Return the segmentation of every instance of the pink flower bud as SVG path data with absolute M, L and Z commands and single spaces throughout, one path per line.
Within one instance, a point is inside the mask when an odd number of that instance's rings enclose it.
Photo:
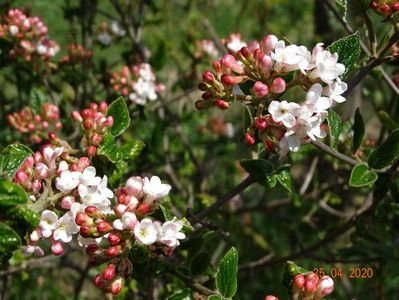
M 263 97 L 267 95 L 269 91 L 269 89 L 267 85 L 259 81 L 257 81 L 253 86 L 252 90 L 255 95 L 255 96 L 259 97 Z
M 97 148 L 94 146 L 89 146 L 87 149 L 88 156 L 91 157 L 95 156 L 97 151 Z
M 265 149 L 270 152 L 274 152 L 276 148 L 276 146 L 274 142 L 270 139 L 265 139 L 263 142 Z
M 278 298 L 272 295 L 267 295 L 265 299 L 266 300 L 278 300 Z
M 256 118 L 255 122 L 255 126 L 259 131 L 263 131 L 267 128 L 268 124 L 267 123 L 266 118 L 262 117 L 257 117 L 259 118 Z
M 130 177 L 126 182 L 126 190 L 129 194 L 134 196 L 138 198 L 141 193 L 143 188 L 144 183 L 142 178 L 138 176 L 134 176 L 136 177 Z
M 25 183 L 29 180 L 29 178 L 28 174 L 21 170 L 18 170 L 16 173 L 15 177 L 18 183 L 24 184 Z
M 205 82 L 209 84 L 212 84 L 214 82 L 215 78 L 214 74 L 210 71 L 205 71 L 202 76 L 202 77 L 204 81 Z
M 117 245 L 118 246 L 113 246 L 109 247 L 106 251 L 106 255 L 109 257 L 115 257 L 119 255 L 120 255 L 121 251 L 121 246 Z
M 100 212 L 99 208 L 93 205 L 92 205 L 85 207 L 85 213 L 91 218 L 98 218 L 102 216 L 101 212 Z
M 249 133 L 246 133 L 244 138 L 246 145 L 251 146 L 255 144 L 255 139 L 253 135 Z
M 93 124 L 92 120 L 85 120 L 83 123 L 83 125 L 84 129 L 89 130 L 93 128 Z
M 119 244 L 121 240 L 121 238 L 119 234 L 115 232 L 111 232 L 110 234 L 109 232 L 108 239 L 109 243 L 113 246 L 114 246 Z
M 101 103 L 100 101 L 99 107 L 99 111 L 105 114 L 105 112 L 106 112 L 108 108 L 108 104 L 104 101 L 102 101 Z
M 115 205 L 114 210 L 115 214 L 119 219 L 125 211 L 126 211 L 127 207 L 126 205 L 118 203 L 118 204 Z
M 93 220 L 85 213 L 79 212 L 76 215 L 75 219 L 75 223 L 79 226 L 87 226 L 93 224 Z
M 49 125 L 50 124 L 46 121 L 44 121 L 42 122 L 42 126 L 44 129 L 48 129 Z
M 51 247 L 51 252 L 52 250 L 53 254 L 57 256 L 62 254 L 64 252 L 64 248 L 62 244 L 60 242 L 57 242 L 53 243 Z
M 31 123 L 30 124 L 29 123 L 27 127 L 29 131 L 33 132 L 35 129 L 35 125 Z
M 225 54 L 221 60 L 222 67 L 223 66 L 229 69 L 238 74 L 244 74 L 245 72 L 244 68 L 239 64 L 237 62 L 233 55 L 227 54 L 226 55 Z
M 32 168 L 35 162 L 33 156 L 30 156 L 25 160 L 24 165 L 25 165 L 29 168 Z
M 390 13 L 390 6 L 388 4 L 384 4 L 380 6 L 380 12 L 385 15 Z
M 215 106 L 222 110 L 225 110 L 229 108 L 230 104 L 227 102 L 221 99 L 217 99 L 216 101 L 215 99 Z
M 202 110 L 205 106 L 205 102 L 202 100 L 197 100 L 194 104 L 195 108 L 198 110 Z
M 40 189 L 41 191 L 42 185 L 41 181 L 40 181 L 36 179 L 36 180 L 33 181 L 32 186 L 32 190 L 34 194 L 35 194 L 39 193 Z
M 271 88 L 272 93 L 277 93 L 275 94 L 283 93 L 285 91 L 286 87 L 286 83 L 284 79 L 282 78 L 277 78 L 273 80 Z
M 42 155 L 41 153 L 37 151 L 37 152 L 34 153 L 34 159 L 35 163 L 39 163 L 42 162 Z
M 114 295 L 115 295 L 119 294 L 122 289 L 123 285 L 123 279 L 122 277 L 118 277 L 117 279 L 112 282 L 109 288 L 109 291 Z
M 214 61 L 212 64 L 212 66 L 214 70 L 217 74 L 220 74 L 222 72 L 221 63 L 218 61 Z
M 150 211 L 150 206 L 148 204 L 142 203 L 137 209 L 137 213 L 140 215 L 145 215 L 149 213 Z
M 302 289 L 304 287 L 305 283 L 305 279 L 304 275 L 300 274 L 299 274 L 295 276 L 293 282 L 293 286 L 294 284 L 297 288 Z
M 54 141 L 58 138 L 57 137 L 56 133 L 52 132 L 49 132 L 48 135 L 50 141 Z
M 273 61 L 271 57 L 267 55 L 264 55 L 258 63 L 260 69 L 263 75 L 268 77 L 273 64 Z
M 97 231 L 100 233 L 105 234 L 113 230 L 113 229 L 112 225 L 105 221 L 100 221 L 97 225 Z
M 99 146 L 101 143 L 103 139 L 103 138 L 100 134 L 96 133 L 94 133 L 91 138 L 91 143 L 95 146 Z
M 68 209 L 70 209 L 72 205 L 75 201 L 73 196 L 66 196 L 65 198 L 64 196 L 61 202 L 61 207 L 64 209 L 70 210 Z
M 128 67 L 129 66 L 123 66 L 121 70 L 121 75 L 124 77 L 129 77 L 130 75 L 130 71 Z
M 332 278 L 330 276 L 326 275 L 326 276 L 321 277 L 318 282 L 314 298 L 316 300 L 322 299 L 323 297 L 332 293 L 334 289 L 334 282 Z
M 391 5 L 391 10 L 394 12 L 398 12 L 399 10 L 399 3 L 394 3 L 392 4 Z
M 243 82 L 245 77 L 241 76 L 236 76 L 228 75 L 224 74 L 223 76 L 222 74 L 221 80 L 222 84 L 228 86 L 233 86 L 238 84 L 242 82 Z
M 80 159 L 79 157 L 78 164 L 78 170 L 82 171 L 82 173 L 84 169 L 90 165 L 90 161 L 88 157 L 81 157 Z
M 101 288 L 104 286 L 105 282 L 105 280 L 103 279 L 101 275 L 97 274 L 93 279 L 93 282 L 96 287 Z
M 80 227 L 80 235 L 85 238 L 92 237 L 93 234 L 96 233 L 96 228 L 90 226 L 84 225 Z M 76 219 L 75 217 L 75 221 L 76 223 Z M 77 222 L 76 224 L 78 224 Z
M 95 112 L 97 111 L 98 107 L 98 105 L 96 103 L 92 102 L 89 104 L 90 109 Z
M 276 36 L 272 35 L 266 35 L 262 40 L 260 43 L 260 48 L 265 54 L 269 54 L 270 52 L 274 50 L 275 46 L 278 41 L 278 39 Z
M 93 115 L 91 110 L 86 108 L 81 111 L 81 116 L 85 119 L 92 118 Z
M 89 244 L 86 248 L 85 250 L 86 254 L 90 256 L 95 254 L 99 251 L 97 251 L 99 248 L 97 244 Z
M 241 53 L 244 57 L 246 59 L 249 61 L 252 61 L 254 57 L 254 55 L 248 47 L 242 47 L 240 50 Z
M 112 280 L 116 275 L 116 268 L 115 264 L 111 264 L 113 263 L 107 265 L 102 274 L 102 278 L 105 280 Z

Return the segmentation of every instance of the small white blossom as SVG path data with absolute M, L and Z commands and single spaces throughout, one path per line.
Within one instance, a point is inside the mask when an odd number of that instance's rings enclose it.
M 345 66 L 338 62 L 338 53 L 331 54 L 329 51 L 326 50 L 317 52 L 315 62 L 316 67 L 307 76 L 312 79 L 319 78 L 325 83 L 330 84 L 345 72 Z
M 321 112 L 326 112 L 332 105 L 332 100 L 328 97 L 324 97 L 322 96 L 323 88 L 319 83 L 316 83 L 308 90 L 305 103 L 311 111 L 316 113 Z
M 57 227 L 53 233 L 54 240 L 60 240 L 65 243 L 69 243 L 72 239 L 72 235 L 76 234 L 80 231 L 78 227 L 75 223 L 72 212 L 69 212 L 65 214 L 58 220 Z
M 305 46 L 298 46 L 293 44 L 286 46 L 284 41 L 280 40 L 275 45 L 274 52 L 271 53 L 272 58 L 274 59 L 276 63 L 274 68 L 279 72 L 283 71 L 288 72 L 300 69 L 303 73 L 306 68 L 307 68 L 309 64 L 311 59 L 311 55 Z
M 146 245 L 150 245 L 156 242 L 158 234 L 157 228 L 151 220 L 151 219 L 146 218 L 142 220 L 140 221 L 142 222 L 137 223 L 134 229 L 134 232 L 136 240 L 142 244 Z
M 292 102 L 288 103 L 287 101 L 272 101 L 269 105 L 268 110 L 272 117 L 275 122 L 282 122 L 285 127 L 290 128 L 296 125 L 296 117 L 297 116 L 300 109 L 300 105 L 296 103 Z
M 13 25 L 12 24 L 9 28 L 9 31 L 10 35 L 15 36 L 17 33 L 18 35 L 19 30 L 17 26 Z
M 92 166 L 88 166 L 90 167 L 85 168 L 79 179 L 80 183 L 78 187 L 79 195 L 83 198 L 91 194 L 95 193 L 97 190 L 97 185 L 101 182 L 101 178 L 97 176 L 96 175 L 96 169 Z
M 230 51 L 235 52 L 239 51 L 241 48 L 247 46 L 247 45 L 243 40 L 242 42 L 241 35 L 239 34 L 231 34 L 226 45 L 226 46 Z
M 49 147 L 45 147 L 43 150 L 43 156 L 44 160 L 49 168 L 50 171 L 55 170 L 56 164 L 56 158 L 58 158 L 63 153 L 64 149 L 63 147 L 59 147 L 52 149 L 54 148 Z
M 48 210 L 44 210 L 41 215 L 41 218 L 39 223 L 39 227 L 41 228 L 43 237 L 48 238 L 52 235 L 53 231 L 57 228 L 58 220 L 58 216 L 52 211 Z
M 345 82 L 342 82 L 338 77 L 336 81 L 329 85 L 325 87 L 324 86 L 323 93 L 327 96 L 328 96 L 334 101 L 338 103 L 346 102 L 346 98 L 341 95 L 347 90 L 348 86 Z
M 171 186 L 167 184 L 163 184 L 160 179 L 160 178 L 156 176 L 152 176 L 149 180 L 146 176 L 144 179 L 144 183 L 143 190 L 144 192 L 147 196 L 147 200 L 151 199 L 150 200 L 162 198 L 168 195 L 171 188 Z
M 62 192 L 66 193 L 74 189 L 79 185 L 81 173 L 79 172 L 72 172 L 68 170 L 62 171 L 59 178 L 58 176 L 56 179 L 56 188 Z
M 186 237 L 184 233 L 180 231 L 183 227 L 183 223 L 180 221 L 176 221 L 176 217 L 173 220 L 165 222 L 161 227 L 158 222 L 158 241 L 168 246 L 168 247 L 175 248 L 180 245 L 180 244 L 179 240 L 183 239 Z

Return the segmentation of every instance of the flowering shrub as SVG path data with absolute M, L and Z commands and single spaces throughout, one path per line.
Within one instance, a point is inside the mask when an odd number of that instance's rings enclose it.
M 399 165 L 398 50 L 399 30 L 397 1 L 343 0 L 301 1 L 249 1 L 236 5 L 223 1 L 113 1 L 94 1 L 36 2 L 5 1 L 0 6 L 0 281 L 1 299 L 189 299 L 193 300 L 262 299 L 268 300 L 373 299 L 395 299 L 398 293 L 397 282 L 399 200 Z

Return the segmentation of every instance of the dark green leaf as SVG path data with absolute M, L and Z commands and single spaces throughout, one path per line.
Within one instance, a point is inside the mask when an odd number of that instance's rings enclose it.
M 131 249 L 128 254 L 129 258 L 132 262 L 143 263 L 147 262 L 149 258 L 149 254 L 148 249 L 145 245 L 138 244 L 136 243 Z
M 357 149 L 358 150 L 362 143 L 365 132 L 365 127 L 363 119 L 359 111 L 359 109 L 356 109 L 354 120 L 353 131 L 354 131 L 353 135 L 352 152 L 352 153 L 356 153 Z
M 327 119 L 329 127 L 330 133 L 330 144 L 331 148 L 336 149 L 337 149 L 339 139 L 338 139 L 341 132 L 342 125 L 342 121 L 338 113 L 331 109 L 330 109 L 328 113 Z
M 353 187 L 359 187 L 366 186 L 372 184 L 378 179 L 378 175 L 374 172 L 369 170 L 367 164 L 363 163 L 365 164 L 360 164 L 356 165 L 352 170 L 349 185 Z
M 218 289 L 222 296 L 226 298 L 230 298 L 234 296 L 236 292 L 237 288 L 237 280 L 238 258 L 238 252 L 233 246 L 222 259 L 219 266 L 216 277 L 216 285 Z
M 11 228 L 5 224 L 1 223 L 0 224 L 0 255 L 4 254 L 8 254 L 13 251 L 17 249 L 21 244 L 21 240 L 18 234 Z
M 391 118 L 387 112 L 383 111 L 379 111 L 378 113 L 378 117 L 381 122 L 388 130 L 392 131 L 398 128 L 398 124 Z
M 143 142 L 140 140 L 135 139 L 124 144 L 123 145 L 120 149 L 121 155 L 122 155 L 122 159 L 128 160 L 129 159 L 134 159 L 138 157 L 145 146 L 144 142 Z
M 159 205 L 159 207 L 161 210 L 165 220 L 166 221 L 172 220 L 174 216 L 173 215 L 171 211 L 170 203 L 163 201 L 163 203 Z
M 30 106 L 34 114 L 41 114 L 42 109 L 42 105 L 46 102 L 46 98 L 41 90 L 36 88 L 33 88 L 30 93 Z
M 107 159 L 114 163 L 120 160 L 121 160 L 122 156 L 114 140 L 114 137 L 110 134 L 105 134 L 103 140 L 102 144 L 98 149 L 97 154 L 105 156 Z
M 284 188 L 290 192 L 292 192 L 292 180 L 290 172 L 290 170 L 285 168 L 283 169 L 282 169 L 276 173 L 276 177 L 278 181 Z
M 29 199 L 29 198 L 27 194 L 22 187 L 12 182 L 4 180 L 0 180 L 0 207 L 6 207 L 13 206 L 26 203 Z
M 114 120 L 113 126 L 107 130 L 107 131 L 115 137 L 118 136 L 124 132 L 129 126 L 130 122 L 130 117 L 128 108 L 123 97 L 119 97 L 119 98 L 112 102 L 109 107 L 106 115 L 109 116 L 113 116 Z
M 218 295 L 212 295 L 208 297 L 208 300 L 223 300 L 223 298 Z
M 395 129 L 390 135 L 384 143 L 371 153 L 368 159 L 368 163 L 371 168 L 377 169 L 381 169 L 388 166 L 394 162 L 398 158 L 399 154 L 399 129 Z
M 271 162 L 267 160 L 263 159 L 256 159 L 252 160 L 242 160 L 240 163 L 243 168 L 259 183 L 261 184 L 265 184 L 268 176 L 272 174 L 273 168 L 273 166 Z
M 266 186 L 270 188 L 274 188 L 277 184 L 277 179 L 275 174 L 272 175 L 268 176 L 267 175 L 266 182 Z
M 115 168 L 112 173 L 112 174 L 109 178 L 109 182 L 111 186 L 115 186 L 125 173 L 127 169 L 127 162 L 120 160 L 115 163 Z
M 14 219 L 21 221 L 33 228 L 37 226 L 38 225 L 40 220 L 40 216 L 35 212 L 27 208 L 26 206 L 19 205 L 14 207 L 7 210 L 7 216 L 9 216 Z
M 190 273 L 195 276 L 205 272 L 209 265 L 211 260 L 211 258 L 209 254 L 205 252 L 198 252 L 192 259 L 190 265 Z
M 327 48 L 331 53 L 338 53 L 338 62 L 344 64 L 346 68 L 345 72 L 340 76 L 344 81 L 353 68 L 360 54 L 360 43 L 359 34 L 357 32 L 353 34 L 340 39 L 332 44 Z
M 15 143 L 7 146 L 2 152 L 0 156 L 0 170 L 8 174 L 10 178 L 13 178 L 16 172 L 28 156 L 32 155 L 33 153 L 29 148 L 24 145 Z
M 167 298 L 165 299 L 168 300 L 191 300 L 191 290 L 186 288 L 187 289 L 183 289 L 175 291 L 174 293 Z

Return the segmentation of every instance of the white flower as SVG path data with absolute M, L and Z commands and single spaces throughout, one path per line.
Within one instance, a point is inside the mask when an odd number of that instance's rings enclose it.
M 347 90 L 348 86 L 345 82 L 342 82 L 338 77 L 336 81 L 329 85 L 325 87 L 324 86 L 323 93 L 327 96 L 328 96 L 334 101 L 338 103 L 342 103 L 342 102 L 346 101 L 346 97 L 340 96 Z
M 320 138 L 324 138 L 326 136 L 326 132 L 321 128 L 321 124 L 324 122 L 325 118 L 325 114 L 319 114 L 311 117 L 306 120 L 306 132 L 308 137 L 312 140 L 316 140 L 316 137 Z
M 295 131 L 287 131 L 284 136 L 280 141 L 280 145 L 279 143 L 281 149 L 287 149 L 287 147 L 290 151 L 297 152 L 299 149 L 301 144 L 301 140 L 299 136 L 297 135 Z
M 158 241 L 168 246 L 169 247 L 174 248 L 180 245 L 180 244 L 179 240 L 183 239 L 186 237 L 184 233 L 180 231 L 183 227 L 183 223 L 180 221 L 176 221 L 176 216 L 173 220 L 165 222 L 161 227 L 157 221 L 158 229 Z
M 54 231 L 53 236 L 55 241 L 56 240 L 60 240 L 64 242 L 65 243 L 69 243 L 72 239 L 72 234 L 76 234 L 80 231 L 78 227 L 75 223 L 72 212 L 69 212 L 65 214 L 58 220 L 57 227 Z
M 311 71 L 307 76 L 312 79 L 319 78 L 325 83 L 330 84 L 345 72 L 345 66 L 338 62 L 338 53 L 331 54 L 329 51 L 325 50 L 323 51 L 319 51 L 316 55 L 316 60 L 315 62 L 316 68 Z
M 78 172 L 72 172 L 68 170 L 62 171 L 59 178 L 58 176 L 56 179 L 56 188 L 62 192 L 66 193 L 76 188 L 79 184 L 79 179 L 82 173 Z
M 102 44 L 106 46 L 110 44 L 112 40 L 112 36 L 107 32 L 106 31 L 99 33 L 97 36 L 97 40 Z
M 114 21 L 112 21 L 111 24 L 111 30 L 116 36 L 123 37 L 126 33 L 126 32 L 119 23 L 120 22 Z
M 78 187 L 79 195 L 83 198 L 91 194 L 95 193 L 97 190 L 97 185 L 101 182 L 101 178 L 96 176 L 96 169 L 92 166 L 88 166 L 90 167 L 85 168 L 79 179 L 80 183 Z
M 146 218 L 142 220 L 140 221 L 142 222 L 137 223 L 134 229 L 134 233 L 137 240 L 141 243 L 145 245 L 150 245 L 156 242 L 158 234 L 157 228 L 151 220 L 151 219 Z
M 162 198 L 169 194 L 169 192 L 171 188 L 171 186 L 167 184 L 163 184 L 160 179 L 160 178 L 156 176 L 152 176 L 149 180 L 146 176 L 144 179 L 144 183 L 143 190 L 144 192 L 147 196 L 147 200 L 150 199 L 157 199 Z
M 296 125 L 296 117 L 297 116 L 300 109 L 301 108 L 299 104 L 292 102 L 288 103 L 287 101 L 282 101 L 280 102 L 276 101 L 272 101 L 269 105 L 268 110 L 272 117 L 275 122 L 281 122 L 283 123 L 285 127 L 290 128 Z
M 126 189 L 129 194 L 135 196 L 135 197 L 139 197 L 142 192 L 144 182 L 143 184 L 143 182 L 142 178 L 138 176 L 133 176 L 135 177 L 130 177 L 126 182 Z
M 140 99 L 142 100 L 138 102 L 142 103 L 144 101 L 148 99 L 148 100 L 152 101 L 156 100 L 158 96 L 157 95 L 155 90 L 155 86 L 153 82 L 144 80 L 143 78 L 139 78 L 133 85 L 134 90 L 135 92 L 135 96 Z M 132 101 L 134 101 L 138 104 L 136 99 Z
M 52 211 L 48 210 L 44 210 L 41 215 L 41 220 L 40 218 L 39 226 L 42 230 L 42 236 L 46 238 L 49 238 L 57 227 L 58 220 L 58 216 Z
M 241 48 L 247 46 L 247 44 L 246 43 L 242 41 L 241 36 L 240 34 L 231 34 L 227 43 L 226 46 L 230 51 L 235 52 L 239 51 Z
M 39 55 L 43 55 L 47 53 L 48 49 L 48 47 L 42 44 L 38 44 L 36 47 L 36 50 Z
M 34 245 L 29 245 L 25 247 L 24 248 L 24 254 L 26 255 L 30 255 L 34 253 L 35 253 L 36 256 L 44 256 L 44 252 L 40 246 Z
M 12 24 L 9 28 L 9 31 L 10 35 L 15 36 L 17 33 L 18 35 L 19 30 L 17 26 L 13 25 Z
M 319 83 L 316 83 L 308 90 L 305 103 L 312 112 L 326 112 L 332 105 L 332 101 L 330 98 L 322 96 L 323 88 Z
M 107 187 L 107 177 L 108 176 L 104 175 L 97 187 L 97 193 L 98 193 L 104 198 L 108 198 L 110 199 L 114 197 L 114 193 Z
M 64 149 L 63 147 L 52 148 L 48 146 L 43 149 L 43 156 L 44 160 L 48 166 L 51 171 L 54 170 L 55 170 L 56 164 L 56 158 L 58 158 L 63 153 Z
M 282 39 L 275 44 L 274 52 L 271 53 L 272 58 L 276 61 L 275 67 L 276 71 L 280 72 L 281 71 L 288 72 L 293 71 L 299 69 L 303 72 L 308 66 L 311 59 L 311 55 L 305 46 L 298 46 L 293 44 L 285 47 L 285 43 Z

